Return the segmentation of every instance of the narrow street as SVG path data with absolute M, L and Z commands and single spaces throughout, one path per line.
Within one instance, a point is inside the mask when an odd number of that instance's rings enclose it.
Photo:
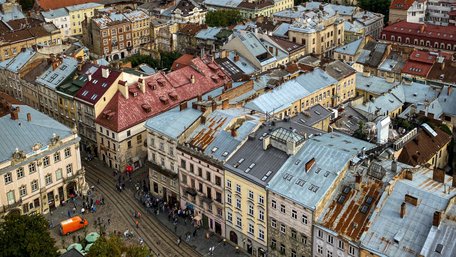
M 167 211 L 160 211 L 159 215 L 148 210 L 135 197 L 135 183 L 136 183 L 148 178 L 145 167 L 134 172 L 132 176 L 131 183 L 127 178 L 125 184 L 126 188 L 120 192 L 115 187 L 117 179 L 113 175 L 113 170 L 105 166 L 98 160 L 95 159 L 84 163 L 86 170 L 86 179 L 90 186 L 94 186 L 97 194 L 104 196 L 106 202 L 110 202 L 112 207 L 116 209 L 109 212 L 118 212 L 120 217 L 124 219 L 123 223 L 129 224 L 135 235 L 141 237 L 146 245 L 158 256 L 189 256 L 210 256 L 209 248 L 214 247 L 213 256 L 246 256 L 242 253 L 237 253 L 234 247 L 221 239 L 213 235 L 207 238 L 204 229 L 199 229 L 197 235 L 188 237 L 184 236 L 194 231 L 193 226 L 180 220 L 176 227 L 167 218 Z M 139 211 L 143 214 L 139 219 L 134 218 L 133 213 Z M 178 246 L 178 238 L 180 238 L 180 243 Z M 136 220 L 139 222 L 137 227 Z M 172 232 L 174 227 L 175 233 Z

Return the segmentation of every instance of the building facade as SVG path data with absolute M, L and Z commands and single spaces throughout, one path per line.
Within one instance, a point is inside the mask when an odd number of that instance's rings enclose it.
M 83 33 L 83 21 L 87 20 L 88 22 L 95 14 L 96 10 L 102 9 L 104 7 L 102 4 L 94 3 L 83 3 L 85 4 L 81 4 L 70 6 L 68 6 L 65 8 L 68 12 L 69 19 L 70 25 L 70 34 L 71 36 L 75 36 L 82 35 Z
M 3 214 L 13 212 L 21 214 L 38 213 L 47 213 L 60 205 L 74 194 L 86 192 L 88 188 L 84 176 L 84 170 L 81 164 L 79 148 L 79 138 L 74 130 L 68 128 L 37 111 L 25 105 L 15 106 L 11 113 L 11 117 L 7 116 L 0 118 L 0 125 L 2 129 L 2 142 L 11 142 L 2 145 L 4 152 L 0 166 L 0 172 L 3 179 L 0 186 L 1 193 L 0 198 L 1 210 Z M 21 129 L 21 123 L 29 129 Z M 25 142 L 19 146 L 17 142 Z

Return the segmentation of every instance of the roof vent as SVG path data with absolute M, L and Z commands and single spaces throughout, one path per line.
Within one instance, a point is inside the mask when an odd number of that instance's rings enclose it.
M 163 95 L 159 97 L 160 101 L 164 104 L 168 104 L 169 100 L 165 95 Z
M 157 89 L 156 88 L 156 84 L 151 81 L 149 81 L 148 83 L 147 81 L 147 86 L 153 90 Z
M 141 105 L 142 109 L 147 113 L 151 112 L 151 106 L 149 104 L 145 103 Z
M 158 84 L 163 87 L 164 85 L 165 87 L 165 80 L 162 78 L 158 78 L 157 81 Z
M 169 92 L 168 94 L 171 100 L 176 101 L 178 98 L 178 96 L 176 92 L 172 91 L 173 92 Z

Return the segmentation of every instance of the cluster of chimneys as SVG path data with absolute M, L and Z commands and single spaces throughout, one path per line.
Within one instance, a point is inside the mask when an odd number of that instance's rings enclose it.
M 18 120 L 19 118 L 20 107 L 19 106 L 14 108 L 11 111 L 11 119 L 14 120 Z M 32 121 L 32 118 L 30 113 L 27 113 L 27 121 L 30 122 Z

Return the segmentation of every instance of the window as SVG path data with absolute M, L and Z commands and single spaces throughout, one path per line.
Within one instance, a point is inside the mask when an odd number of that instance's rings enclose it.
M 127 146 L 129 149 L 133 147 L 132 146 L 130 139 L 128 142 L 127 140 Z
M 227 188 L 231 188 L 231 180 L 227 180 L 226 184 Z
M 291 215 L 293 219 L 297 219 L 297 211 L 296 210 L 292 210 L 292 215 Z
M 303 234 L 301 234 L 301 241 L 305 246 L 307 243 L 307 236 L 306 236 Z
M 161 142 L 159 144 L 159 149 L 162 151 L 164 151 L 164 144 L 165 143 Z
M 60 152 L 55 152 L 54 155 L 54 162 L 59 162 L 61 160 L 60 156 Z
M 285 255 L 286 249 L 285 250 L 285 245 L 281 244 L 280 247 L 280 252 Z
M 53 175 L 49 174 L 45 176 L 45 181 L 46 185 L 50 185 L 52 182 L 52 176 Z
M 17 174 L 17 179 L 19 179 L 23 177 L 24 177 L 24 171 L 23 167 L 21 167 L 16 170 Z
M 329 244 L 333 244 L 334 239 L 332 235 L 328 235 L 327 237 L 327 241 Z
M 307 224 L 308 222 L 307 216 L 304 214 L 302 216 L 302 223 Z
M 264 202 L 264 196 L 260 195 L 259 196 L 258 200 L 259 204 L 262 204 L 263 206 Z
M 272 208 L 276 209 L 277 206 L 276 201 L 277 200 L 272 200 L 271 203 Z
M 186 169 L 186 161 L 185 160 L 181 160 L 181 168 Z
M 239 217 L 237 217 L 237 220 L 236 225 L 240 228 L 242 228 L 242 219 Z
M 191 162 L 190 165 L 190 173 L 194 173 L 194 166 Z
M 7 195 L 7 200 L 8 204 L 13 204 L 15 203 L 15 199 L 14 190 L 13 192 L 12 190 L 8 192 Z
M 26 185 L 22 185 L 19 189 L 20 197 L 23 197 L 27 195 L 27 190 Z
M 48 167 L 50 165 L 49 160 L 49 156 L 47 156 L 43 158 L 43 163 L 44 167 Z
M 36 171 L 36 167 L 35 163 L 31 163 L 28 165 L 29 173 L 30 174 L 31 174 L 35 172 Z
M 328 250 L 327 253 L 327 257 L 333 257 L 333 256 L 332 252 Z
M 241 201 L 238 197 L 236 200 L 236 208 L 241 209 Z
M 230 206 L 232 203 L 231 193 L 227 193 L 227 202 Z
M 34 192 L 38 190 L 38 182 L 37 180 L 33 180 L 31 183 L 31 188 L 32 192 Z
M 127 132 L 127 137 L 131 136 L 131 131 L 129 129 Z
M 72 168 L 72 164 L 68 164 L 67 166 L 66 164 L 66 169 L 67 175 L 68 177 L 72 176 L 72 170 L 73 172 Z
M 291 257 L 296 257 L 296 252 L 297 251 L 293 250 L 291 252 Z
M 259 214 L 258 218 L 260 221 L 264 221 L 264 210 L 260 209 L 259 210 Z
M 317 250 L 318 254 L 323 254 L 323 250 L 322 246 L 318 245 L 317 246 Z
M 221 186 L 221 178 L 219 176 L 215 176 L 215 183 L 217 186 Z
M 271 239 L 271 248 L 274 249 L 275 249 L 277 244 L 275 239 Z
M 284 224 L 281 224 L 280 228 L 280 232 L 285 234 L 286 232 L 286 228 Z
M 66 148 L 64 151 L 65 158 L 67 158 L 71 156 L 71 152 L 70 148 Z
M 291 230 L 291 237 L 296 240 L 297 238 L 297 234 L 296 230 L 292 229 Z
M 323 232 L 320 230 L 318 230 L 318 236 L 319 238 L 323 238 Z
M 355 255 L 355 248 L 353 246 L 349 245 L 349 254 L 353 256 Z
M 8 184 L 12 182 L 12 178 L 11 173 L 6 173 L 4 176 L 5 185 L 6 184 Z
M 286 209 L 285 205 L 281 204 L 281 211 L 282 213 L 286 213 Z
M 258 230 L 258 238 L 262 241 L 264 241 L 264 230 L 260 228 Z
M 56 172 L 56 181 L 58 181 L 58 180 L 62 179 L 62 169 L 58 169 Z
M 208 170 L 206 173 L 206 180 L 210 182 L 211 180 L 211 174 Z
M 241 187 L 238 183 L 236 186 L 236 191 L 239 193 L 241 193 Z
M 232 223 L 232 213 L 231 212 L 227 212 L 227 219 L 229 223 Z
M 203 177 L 203 175 L 202 168 L 200 167 L 198 167 L 198 176 Z
M 254 199 L 254 195 L 253 191 L 250 191 L 249 189 L 249 199 L 253 200 Z
M 183 184 L 187 184 L 187 176 L 183 174 L 182 175 L 182 182 Z
M 249 234 L 254 235 L 254 225 L 253 224 L 249 224 L 249 231 L 248 229 Z
M 252 205 L 249 205 L 249 210 L 248 214 L 251 216 L 255 215 L 254 214 L 254 209 Z
M 277 224 L 276 220 L 272 218 L 271 221 L 271 227 L 276 228 Z
M 340 240 L 338 242 L 338 248 L 342 250 L 344 250 L 344 242 Z

